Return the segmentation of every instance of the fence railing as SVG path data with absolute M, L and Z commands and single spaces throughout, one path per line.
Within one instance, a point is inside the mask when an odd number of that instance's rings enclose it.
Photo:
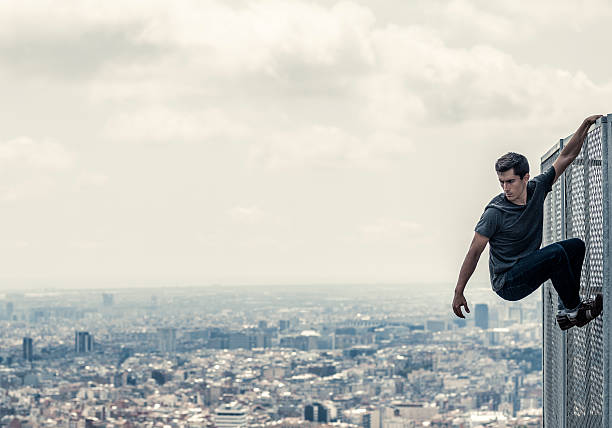
M 580 295 L 586 296 L 604 292 L 604 314 L 583 328 L 573 328 L 563 333 L 556 323 L 558 298 L 550 280 L 542 286 L 543 309 L 543 366 L 544 372 L 543 405 L 545 427 L 612 427 L 610 419 L 611 400 L 610 393 L 610 323 L 610 290 L 611 272 L 610 221 L 611 205 L 609 178 L 612 165 L 610 161 L 609 141 L 611 137 L 612 114 L 599 119 L 589 132 L 578 157 L 555 183 L 545 202 L 543 245 L 574 237 L 582 239 L 587 247 L 581 276 Z M 555 161 L 565 144 L 569 141 L 569 137 L 559 141 L 541 159 L 541 171 L 545 170 Z

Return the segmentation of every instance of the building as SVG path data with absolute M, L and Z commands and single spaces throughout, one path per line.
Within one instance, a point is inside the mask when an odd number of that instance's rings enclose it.
M 14 304 L 11 302 L 7 302 L 5 307 L 6 309 L 6 313 L 8 318 L 11 319 L 12 316 L 14 311 Z
M 475 326 L 485 330 L 489 329 L 489 319 L 488 304 L 475 304 Z
M 247 428 L 247 411 L 245 408 L 234 402 L 221 407 L 216 410 L 214 420 L 215 418 L 215 423 L 218 428 Z
M 165 353 L 172 353 L 176 352 L 176 328 L 162 328 L 158 330 L 158 335 L 159 351 Z
M 32 362 L 33 356 L 33 342 L 32 338 L 27 337 L 23 337 L 23 357 L 24 361 Z
M 290 327 L 290 320 L 279 320 L 279 330 L 282 331 L 288 330 Z
M 93 339 L 92 335 L 88 332 L 84 331 L 76 331 L 75 334 L 75 353 L 88 353 L 93 351 Z
M 433 332 L 437 332 L 444 331 L 446 328 L 446 322 L 441 320 L 427 320 L 425 326 L 427 331 Z
M 103 305 L 107 307 L 109 307 L 113 306 L 114 302 L 114 294 L 104 293 L 102 295 L 103 301 Z
M 317 422 L 321 422 L 326 423 L 331 421 L 331 412 L 327 407 L 320 403 L 314 403 L 305 406 L 304 413 L 304 418 L 306 421 Z
M 251 342 L 248 335 L 244 333 L 240 332 L 230 332 L 228 339 L 228 349 L 251 349 Z

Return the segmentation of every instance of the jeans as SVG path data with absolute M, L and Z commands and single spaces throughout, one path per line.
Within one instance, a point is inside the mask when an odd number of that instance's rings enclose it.
M 496 293 L 505 300 L 514 301 L 519 300 L 527 296 L 540 287 L 546 280 L 550 279 L 559 297 L 559 308 L 575 309 L 580 303 L 580 278 L 585 252 L 585 245 L 583 241 L 577 238 L 557 242 L 544 247 L 522 258 L 509 270 L 505 274 L 505 281 L 503 287 Z

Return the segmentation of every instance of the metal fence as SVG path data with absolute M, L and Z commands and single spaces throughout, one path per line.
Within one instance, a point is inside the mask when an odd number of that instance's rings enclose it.
M 557 296 L 550 280 L 542 287 L 543 309 L 544 427 L 610 427 L 609 358 L 610 328 L 608 327 L 610 294 L 609 290 L 611 261 L 609 239 L 610 218 L 609 163 L 608 141 L 612 136 L 611 130 L 612 114 L 600 119 L 592 128 L 586 138 L 580 154 L 554 185 L 545 202 L 543 245 L 575 237 L 582 239 L 587 246 L 581 277 L 580 292 L 583 297 L 604 292 L 604 315 L 582 328 L 573 328 L 563 333 L 556 324 Z M 554 145 L 541 159 L 541 170 L 546 170 L 555 160 L 570 137 Z

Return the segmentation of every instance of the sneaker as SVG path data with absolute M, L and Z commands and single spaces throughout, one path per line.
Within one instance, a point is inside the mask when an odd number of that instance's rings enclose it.
M 559 311 L 556 317 L 558 325 L 563 331 L 575 326 L 583 327 L 602 313 L 603 309 L 603 294 L 597 294 L 594 299 L 587 299 L 581 302 L 577 310 L 571 311 L 563 310 Z
M 590 299 L 584 302 L 581 306 L 578 311 L 576 325 L 578 327 L 583 327 L 591 321 L 599 316 L 603 311 L 603 294 L 597 294 L 594 299 Z

